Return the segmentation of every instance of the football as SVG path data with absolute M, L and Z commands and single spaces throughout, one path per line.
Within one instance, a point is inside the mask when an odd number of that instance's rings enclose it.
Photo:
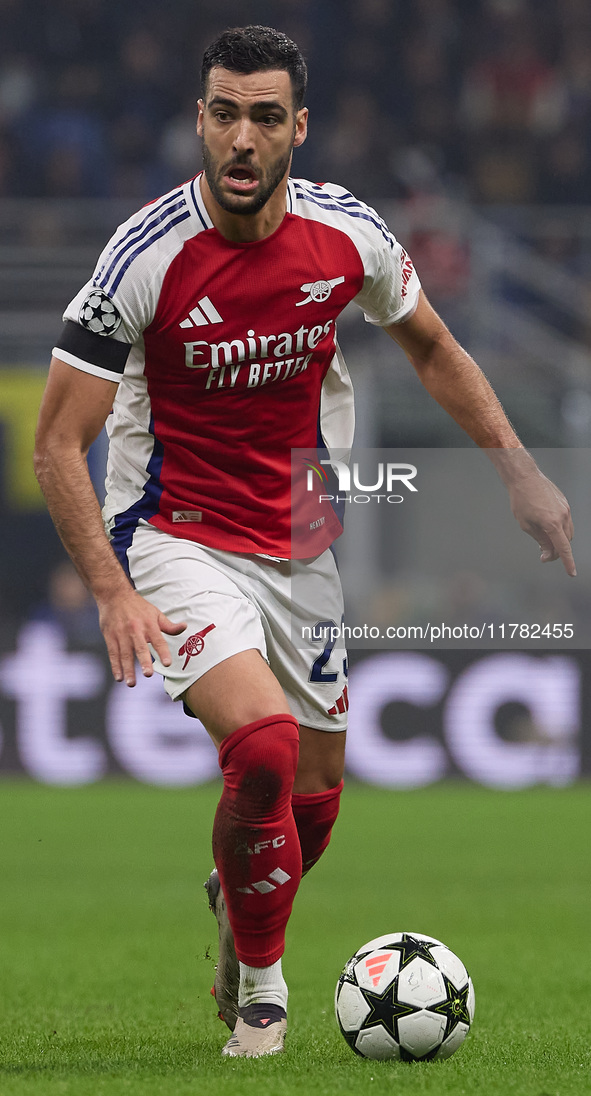
M 335 1012 L 340 1029 L 349 1046 L 360 1056 L 376 1060 L 397 1059 L 408 1061 L 421 1061 L 449 1058 L 464 1041 L 473 1021 L 475 1000 L 472 982 L 462 961 L 441 941 L 417 932 L 395 932 L 371 940 L 357 951 L 346 964 L 338 980 L 335 995 Z

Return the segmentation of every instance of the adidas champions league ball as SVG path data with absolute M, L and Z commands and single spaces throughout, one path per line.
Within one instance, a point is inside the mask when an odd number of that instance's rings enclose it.
M 419 933 L 399 932 L 373 939 L 357 951 L 347 963 L 338 980 L 335 997 L 336 1018 L 343 1036 L 354 1052 L 363 1057 L 380 1060 L 397 1059 L 409 1061 L 449 1058 L 464 1041 L 473 1020 L 475 1003 L 473 985 L 466 969 L 458 957 L 440 941 Z

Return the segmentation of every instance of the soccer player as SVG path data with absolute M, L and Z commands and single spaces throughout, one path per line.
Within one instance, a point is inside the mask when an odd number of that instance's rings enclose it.
M 299 651 L 291 638 L 291 626 L 342 620 L 342 598 L 330 544 L 341 528 L 329 507 L 312 520 L 304 551 L 292 553 L 290 529 L 291 449 L 348 449 L 352 440 L 351 384 L 336 341 L 335 321 L 351 300 L 402 347 L 428 391 L 495 460 L 520 524 L 539 541 L 544 560 L 560 558 L 573 575 L 569 505 L 522 448 L 488 382 L 427 303 L 408 255 L 374 211 L 337 185 L 290 179 L 292 153 L 307 137 L 306 66 L 296 44 L 274 29 L 253 26 L 226 31 L 204 53 L 197 130 L 203 142 L 204 172 L 130 217 L 107 246 L 91 279 L 66 309 L 65 324 L 53 356 L 38 426 L 35 467 L 57 529 L 80 574 L 96 599 L 114 678 L 135 685 L 134 655 L 144 675 L 161 672 L 169 695 L 202 721 L 218 749 L 224 785 L 213 827 L 214 872 L 206 886 L 220 929 L 220 958 L 214 987 L 219 1009 L 233 1033 L 222 1053 L 253 1058 L 283 1050 L 288 992 L 281 970 L 286 925 L 300 880 L 327 847 L 342 786 L 347 695 L 343 645 Z M 103 519 L 87 473 L 86 452 L 106 421 L 111 438 Z

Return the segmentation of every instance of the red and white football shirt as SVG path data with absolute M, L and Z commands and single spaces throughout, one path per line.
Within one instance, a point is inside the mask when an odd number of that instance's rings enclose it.
M 420 285 L 410 259 L 376 212 L 336 185 L 290 179 L 286 216 L 274 234 L 262 240 L 241 245 L 226 240 L 213 225 L 203 204 L 198 176 L 137 213 L 119 228 L 100 258 L 92 278 L 66 309 L 64 333 L 53 353 L 72 366 L 120 384 L 108 425 L 110 440 L 104 523 L 122 560 L 139 520 L 208 546 L 238 552 L 291 556 L 291 449 L 349 450 L 353 436 L 353 399 L 350 379 L 336 342 L 336 319 L 351 300 L 363 308 L 367 321 L 383 326 L 406 319 L 416 307 Z M 329 503 L 319 503 L 304 555 L 320 554 L 342 530 Z

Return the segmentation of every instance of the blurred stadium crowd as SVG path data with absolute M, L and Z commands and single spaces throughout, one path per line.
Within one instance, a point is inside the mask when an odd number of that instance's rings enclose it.
M 217 0 L 124 0 L 0 0 L 0 197 L 111 197 L 146 201 L 195 173 L 199 160 L 194 130 L 200 59 L 204 46 L 225 26 L 254 22 L 269 23 L 286 31 L 301 45 L 309 62 L 312 138 L 298 154 L 294 173 L 320 180 L 331 177 L 372 200 L 448 190 L 480 203 L 587 203 L 591 179 L 591 4 L 586 0 L 375 0 Z

